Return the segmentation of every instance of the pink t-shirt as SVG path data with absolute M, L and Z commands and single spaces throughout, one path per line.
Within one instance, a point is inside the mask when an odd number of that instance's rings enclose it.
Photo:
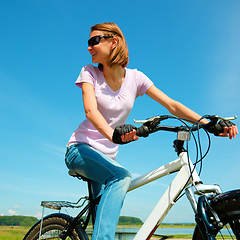
M 107 122 L 113 129 L 118 126 L 126 123 L 128 117 L 133 107 L 134 102 L 137 97 L 143 95 L 149 88 L 153 84 L 151 80 L 145 75 L 141 72 L 136 70 L 126 69 L 125 79 L 121 87 L 118 91 L 113 91 L 109 86 L 106 81 L 102 72 L 97 68 L 92 65 L 88 65 L 83 67 L 79 76 L 75 84 L 81 88 L 81 83 L 86 82 L 90 83 L 94 86 L 98 109 L 103 116 Z M 118 151 L 118 145 L 111 142 L 100 133 L 91 123 L 88 119 L 85 119 L 74 132 L 71 137 L 69 141 L 68 146 L 78 142 L 82 142 L 90 145 L 97 150 L 98 150 L 113 159 L 115 159 Z

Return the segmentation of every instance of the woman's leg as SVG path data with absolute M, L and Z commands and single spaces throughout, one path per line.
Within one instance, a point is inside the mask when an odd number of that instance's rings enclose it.
M 131 181 L 131 177 L 130 173 L 116 162 L 105 155 L 94 149 L 88 145 L 84 144 L 80 144 L 75 146 L 70 146 L 66 154 L 66 163 L 69 168 L 74 170 L 80 174 L 100 184 L 106 185 L 102 191 L 102 196 L 97 210 L 95 226 L 93 231 L 92 240 L 114 240 L 114 236 L 120 213 L 126 193 L 129 187 Z

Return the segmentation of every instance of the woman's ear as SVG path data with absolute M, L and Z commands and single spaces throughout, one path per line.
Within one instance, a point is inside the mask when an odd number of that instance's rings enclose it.
M 118 41 L 117 37 L 113 37 L 112 40 L 112 47 L 111 45 L 112 50 L 116 48 Z

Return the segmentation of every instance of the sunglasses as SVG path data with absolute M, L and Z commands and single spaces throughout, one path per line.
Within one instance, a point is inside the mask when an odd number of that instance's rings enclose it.
M 106 38 L 111 38 L 114 36 L 110 36 L 98 35 L 99 36 L 95 36 L 89 39 L 88 42 L 88 46 L 93 46 L 99 44 L 101 39 L 103 38 L 108 39 Z

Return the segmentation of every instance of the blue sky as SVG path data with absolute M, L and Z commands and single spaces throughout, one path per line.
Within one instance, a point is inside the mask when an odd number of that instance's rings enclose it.
M 201 114 L 216 114 L 226 117 L 240 114 L 240 47 L 240 2 L 236 0 L 192 1 L 188 0 L 132 1 L 102 1 L 26 0 L 20 1 L 13 0 L 0 2 L 0 134 L 0 215 L 27 215 L 40 217 L 42 211 L 40 205 L 41 200 L 64 200 L 75 201 L 82 195 L 86 194 L 86 184 L 68 176 L 64 160 L 65 147 L 71 134 L 85 117 L 81 97 L 81 90 L 74 83 L 82 67 L 92 62 L 87 49 L 87 43 L 90 27 L 96 23 L 107 22 L 115 22 L 120 26 L 126 38 L 130 53 L 129 68 L 136 68 L 144 73 L 165 93 Z M 117 160 L 131 172 L 134 177 L 152 170 L 176 158 L 172 145 L 175 135 L 163 132 L 121 147 Z M 232 141 L 212 136 L 212 148 L 204 162 L 201 178 L 206 184 L 219 183 L 224 191 L 240 187 L 239 171 L 240 167 L 240 137 Z M 169 176 L 129 193 L 121 215 L 140 217 L 144 221 L 173 177 Z M 145 119 L 149 117 L 168 113 L 164 108 L 144 95 L 137 100 L 127 123 L 133 124 L 133 119 Z M 194 222 L 189 203 L 183 198 L 174 206 L 164 222 Z M 234 122 L 239 125 L 239 119 Z

